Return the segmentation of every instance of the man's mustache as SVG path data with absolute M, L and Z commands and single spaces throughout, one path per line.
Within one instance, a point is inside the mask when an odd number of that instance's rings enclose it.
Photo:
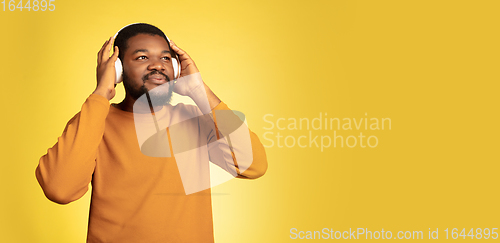
M 146 83 L 146 79 L 147 81 L 151 75 L 159 74 L 164 76 L 168 83 L 170 80 L 170 78 L 165 74 L 157 70 L 155 70 L 151 72 L 152 73 L 147 74 L 142 78 L 144 83 L 145 81 Z

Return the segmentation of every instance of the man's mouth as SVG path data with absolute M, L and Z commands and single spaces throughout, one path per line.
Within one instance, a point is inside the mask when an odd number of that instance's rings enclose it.
M 151 82 L 151 83 L 158 84 L 158 85 L 165 84 L 168 80 L 168 79 L 164 74 L 158 73 L 152 73 L 146 76 L 147 80 Z
M 152 75 L 147 79 L 149 80 L 153 82 L 153 83 L 157 83 L 161 84 L 166 83 L 166 80 L 164 76 L 163 75 L 155 74 L 156 75 Z

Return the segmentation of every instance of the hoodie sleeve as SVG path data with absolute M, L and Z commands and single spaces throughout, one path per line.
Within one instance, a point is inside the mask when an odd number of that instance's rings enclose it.
M 109 101 L 105 98 L 96 94 L 90 95 L 82 106 L 81 111 L 74 116 L 67 124 L 62 134 L 58 139 L 57 143 L 53 147 L 48 149 L 47 153 L 40 158 L 39 163 L 35 171 L 36 178 L 47 198 L 52 201 L 61 204 L 66 204 L 82 197 L 86 192 L 91 181 L 96 163 L 96 158 L 98 147 L 102 139 L 104 132 L 106 118 L 109 111 Z
M 265 150 L 257 135 L 248 128 L 244 121 L 245 119 L 243 113 L 237 111 L 233 111 L 224 103 L 222 102 L 212 110 L 215 126 L 214 132 L 210 133 L 208 140 L 209 153 L 211 161 L 230 173 L 235 177 L 247 179 L 255 179 L 260 177 L 265 174 L 268 166 Z

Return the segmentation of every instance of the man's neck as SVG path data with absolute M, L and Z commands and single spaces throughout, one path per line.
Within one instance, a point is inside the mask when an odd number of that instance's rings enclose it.
M 134 112 L 134 105 L 140 107 L 136 107 L 135 112 L 138 113 L 150 113 L 151 111 L 149 104 L 141 102 L 139 102 L 136 104 L 136 100 L 128 95 L 127 94 L 123 101 L 115 105 L 115 107 L 121 110 L 128 112 Z M 154 106 L 154 110 L 157 111 L 161 110 L 164 106 Z

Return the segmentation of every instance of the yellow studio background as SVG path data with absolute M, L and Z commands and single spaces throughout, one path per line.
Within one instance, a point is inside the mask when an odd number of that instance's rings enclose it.
M 39 158 L 56 143 L 69 119 L 80 110 L 82 104 L 95 88 L 96 55 L 104 41 L 125 25 L 136 22 L 152 23 L 160 28 L 195 60 L 204 80 L 218 96 L 232 108 L 245 112 L 250 127 L 267 147 L 269 168 L 265 176 L 254 181 L 235 179 L 213 188 L 213 211 L 216 242 L 293 242 L 313 231 L 327 229 L 346 231 L 362 228 L 373 231 L 391 231 L 394 239 L 398 231 L 422 231 L 425 240 L 429 240 L 428 231 L 439 229 L 439 240 L 445 240 L 445 228 L 449 229 L 449 240 L 453 228 L 470 230 L 499 228 L 499 134 L 500 1 L 163 1 L 54 1 L 56 11 L 9 11 L 8 0 L 0 6 L 2 59 L 1 125 L 2 137 L 0 242 L 85 242 L 90 195 L 62 207 L 45 198 L 34 174 Z M 335 129 L 324 127 L 333 118 L 370 122 L 390 118 L 391 126 L 383 130 L 361 129 L 337 129 L 344 139 L 351 135 L 359 139 L 353 148 L 330 145 L 322 150 L 309 140 L 317 136 L 317 143 L 333 138 Z M 305 123 L 321 116 L 323 123 L 320 129 L 307 128 Z M 367 136 L 376 136 L 378 143 L 374 148 L 366 146 Z M 121 83 L 113 102 L 118 103 L 125 97 Z M 302 129 L 294 129 L 293 121 L 302 119 Z M 466 240 L 494 242 L 499 239 L 480 240 L 467 235 Z M 360 131 L 365 135 L 365 148 L 360 146 Z

